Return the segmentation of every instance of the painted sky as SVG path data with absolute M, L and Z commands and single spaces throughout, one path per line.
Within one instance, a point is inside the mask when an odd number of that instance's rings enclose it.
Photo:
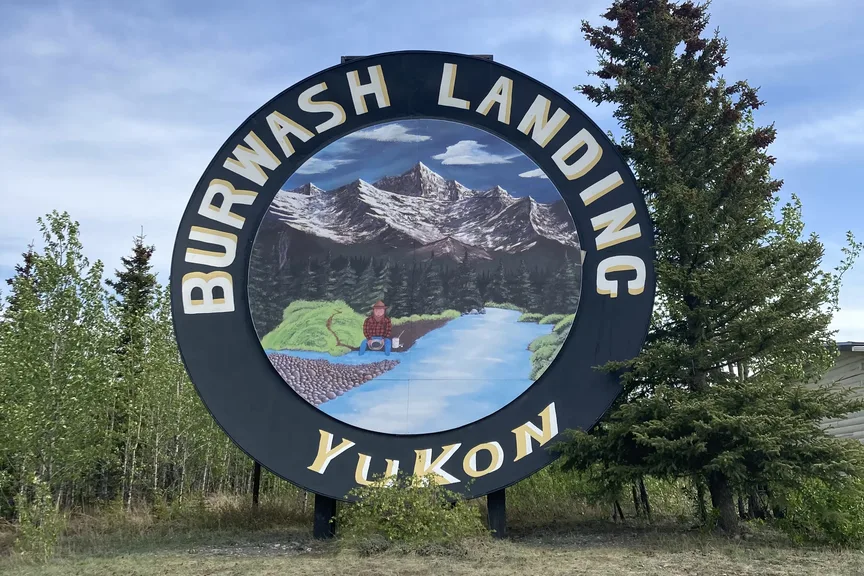
M 285 88 L 346 56 L 414 48 L 489 55 L 554 87 L 584 109 L 601 128 L 619 134 L 610 106 L 594 107 L 571 88 L 592 79 L 585 71 L 596 68 L 596 57 L 579 32 L 582 18 L 599 25 L 609 0 L 523 2 L 519 0 L 438 0 L 432 9 L 425 2 L 338 1 L 237 3 L 220 0 L 173 2 L 4 0 L 0 5 L 0 164 L 0 277 L 7 277 L 28 243 L 39 236 L 35 219 L 53 209 L 68 210 L 81 224 L 86 253 L 114 269 L 141 228 L 156 247 L 155 261 L 161 280 L 166 281 L 174 235 L 194 184 L 225 139 L 255 110 Z M 767 102 L 755 117 L 760 124 L 775 123 L 780 137 L 770 151 L 779 159 L 773 174 L 785 181 L 784 193 L 802 196 L 807 231 L 817 233 L 826 245 L 825 267 L 837 264 L 846 229 L 864 237 L 864 161 L 864 77 L 858 71 L 864 58 L 863 3 L 847 0 L 715 0 L 710 26 L 729 39 L 728 79 L 747 79 Z M 864 340 L 864 267 L 862 263 L 846 280 L 835 325 L 840 339 Z
M 289 190 L 310 182 L 327 191 L 359 179 L 372 183 L 383 177 L 401 174 L 421 162 L 446 179 L 453 179 L 474 190 L 486 190 L 498 185 L 515 197 L 530 196 L 541 202 L 554 202 L 561 198 L 557 190 L 534 162 L 510 144 L 491 134 L 473 127 L 453 122 L 437 120 L 405 120 L 375 126 L 355 132 L 327 146 L 301 166 L 282 187 Z

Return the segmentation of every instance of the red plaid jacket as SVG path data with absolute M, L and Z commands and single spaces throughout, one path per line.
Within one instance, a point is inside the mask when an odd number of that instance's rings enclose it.
M 391 338 L 391 320 L 385 316 L 380 319 L 375 318 L 373 314 L 365 319 L 363 327 L 364 336 L 367 338 Z

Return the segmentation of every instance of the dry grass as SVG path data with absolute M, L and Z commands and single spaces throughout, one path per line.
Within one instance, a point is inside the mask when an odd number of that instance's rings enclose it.
M 700 532 L 671 517 L 649 526 L 638 522 L 614 524 L 603 518 L 605 512 L 587 507 L 580 510 L 554 510 L 541 501 L 533 502 L 531 515 L 515 506 L 509 540 L 501 541 L 479 541 L 451 549 L 402 550 L 392 547 L 350 549 L 338 541 L 322 542 L 310 539 L 312 499 L 303 511 L 302 500 L 292 497 L 264 502 L 255 514 L 246 501 L 229 498 L 214 499 L 178 510 L 136 511 L 130 514 L 114 509 L 73 516 L 55 559 L 45 565 L 33 565 L 12 557 L 0 558 L 0 574 L 19 576 L 90 575 L 94 576 L 293 575 L 302 576 L 348 574 L 354 576 L 425 575 L 469 575 L 473 576 L 515 574 L 628 576 L 633 575 L 682 576 L 851 576 L 864 574 L 864 552 L 795 547 L 786 537 L 766 528 L 755 528 L 742 539 L 734 541 Z M 0 526 L 0 551 L 15 538 L 10 525 Z M 514 491 L 513 505 L 526 496 Z M 544 528 L 541 517 L 549 514 Z

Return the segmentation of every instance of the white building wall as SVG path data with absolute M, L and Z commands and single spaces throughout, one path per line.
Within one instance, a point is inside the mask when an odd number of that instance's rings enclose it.
M 864 352 L 841 351 L 833 369 L 828 372 L 818 384 L 830 384 L 838 388 L 859 388 L 853 393 L 856 398 L 864 398 Z M 825 426 L 830 434 L 840 437 L 847 437 L 856 438 L 864 442 L 864 411 L 848 414 L 844 419 L 834 419 L 826 420 Z

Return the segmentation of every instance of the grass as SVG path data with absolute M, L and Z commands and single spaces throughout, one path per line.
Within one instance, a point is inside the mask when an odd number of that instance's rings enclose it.
M 525 313 L 526 311 L 525 309 L 511 303 L 498 303 L 489 301 L 491 302 L 485 302 L 484 307 L 488 308 L 492 308 L 510 310 Z
M 327 329 L 326 322 L 332 317 L 331 329 L 338 337 L 340 342 L 349 346 L 358 347 L 363 339 L 362 326 L 365 317 L 353 311 L 345 302 L 340 300 L 333 302 L 321 302 L 299 301 L 292 302 L 284 311 L 282 323 L 262 339 L 262 345 L 265 349 L 276 350 L 299 350 L 325 352 L 338 356 L 347 353 L 351 349 L 338 345 L 336 337 Z
M 366 545 L 341 541 L 316 541 L 311 538 L 313 498 L 293 489 L 279 496 L 263 496 L 259 509 L 253 512 L 248 497 L 217 497 L 191 502 L 179 508 L 138 509 L 128 513 L 117 507 L 74 514 L 52 560 L 40 566 L 9 555 L 8 547 L 14 537 L 13 525 L 0 525 L 0 574 L 11 576 L 50 576 L 71 575 L 106 576 L 291 575 L 301 576 L 351 574 L 362 576 L 408 574 L 415 576 L 442 574 L 472 576 L 520 574 L 568 575 L 751 576 L 857 575 L 864 573 L 864 552 L 795 545 L 788 537 L 761 523 L 746 524 L 743 538 L 733 540 L 707 533 L 682 516 L 689 504 L 676 487 L 649 484 L 655 515 L 652 524 L 633 518 L 632 504 L 621 502 L 629 520 L 617 523 L 609 521 L 609 510 L 590 504 L 580 476 L 559 472 L 554 465 L 507 489 L 508 538 L 502 541 L 470 540 L 451 546 L 406 547 L 384 541 Z M 485 512 L 484 498 L 470 502 Z
M 531 322 L 536 323 L 540 321 L 544 317 L 543 314 L 535 313 L 524 313 L 516 320 L 519 322 Z
M 566 317 L 564 314 L 549 314 L 540 319 L 538 323 L 541 324 L 555 324 L 559 322 Z
M 415 576 L 444 574 L 462 576 L 525 574 L 603 576 L 645 575 L 664 576 L 759 576 L 854 575 L 864 573 L 864 552 L 794 546 L 781 535 L 767 529 L 752 531 L 740 540 L 731 540 L 660 521 L 650 526 L 637 521 L 617 523 L 588 515 L 567 523 L 547 523 L 546 527 L 527 527 L 511 520 L 509 538 L 502 541 L 478 541 L 450 547 L 406 550 L 394 545 L 374 549 L 352 548 L 339 541 L 322 542 L 310 539 L 310 518 L 303 524 L 250 530 L 231 526 L 205 531 L 192 529 L 178 530 L 173 533 L 145 534 L 135 538 L 82 539 L 81 534 L 67 539 L 60 555 L 45 565 L 35 565 L 11 558 L 0 559 L 0 573 L 10 576 L 59 576 L 63 575 L 120 576 L 276 575 L 289 574 L 299 576 L 353 574 L 360 576 L 409 574 Z
M 455 310 L 446 310 L 440 314 L 423 314 L 425 315 L 416 314 L 405 317 L 393 318 L 391 322 L 393 326 L 400 326 L 411 322 L 428 321 L 433 321 L 445 319 L 451 320 L 460 317 L 461 313 Z
M 351 351 L 348 347 L 340 346 L 339 342 L 357 349 L 364 338 L 362 326 L 366 316 L 357 313 L 342 300 L 332 302 L 294 301 L 284 310 L 282 323 L 262 339 L 262 347 L 271 350 L 299 350 L 329 353 L 334 356 L 340 356 Z M 392 326 L 399 326 L 414 322 L 459 318 L 460 312 L 453 310 L 446 310 L 442 314 L 432 315 L 416 315 L 392 319 Z M 338 340 L 327 328 L 326 323 L 331 318 L 331 330 L 338 336 Z
M 532 352 L 531 361 L 532 366 L 530 377 L 533 381 L 539 379 L 557 355 L 563 344 L 569 332 L 569 329 L 576 315 L 563 316 L 565 315 L 550 315 L 543 318 L 543 320 L 553 318 L 555 324 L 552 333 L 538 337 L 529 344 L 528 349 Z M 545 324 L 551 324 L 553 321 L 549 321 Z

